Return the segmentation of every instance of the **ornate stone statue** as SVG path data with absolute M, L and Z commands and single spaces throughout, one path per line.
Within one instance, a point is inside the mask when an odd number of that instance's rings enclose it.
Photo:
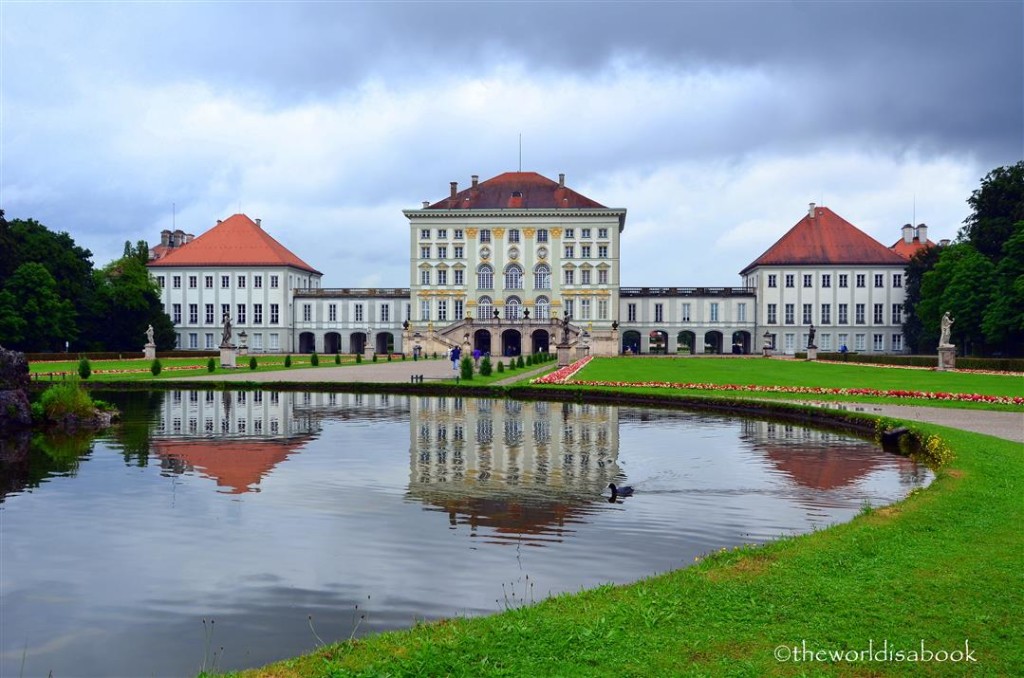
M 944 314 L 940 322 L 940 332 L 939 347 L 951 347 L 950 338 L 951 330 L 954 320 L 951 316 L 949 311 L 944 313 Z
M 808 343 L 807 348 L 817 348 L 815 344 L 815 340 L 816 330 L 812 323 L 809 328 L 808 339 Z
M 147 344 L 150 345 L 154 344 L 154 327 L 150 324 L 147 329 L 145 333 L 147 338 Z
M 568 311 L 566 310 L 563 317 L 562 323 L 562 345 L 569 345 L 569 328 L 571 317 Z
M 231 341 L 232 333 L 232 326 L 229 313 L 225 313 L 223 316 L 223 325 L 224 325 L 222 337 L 222 346 L 229 346 Z

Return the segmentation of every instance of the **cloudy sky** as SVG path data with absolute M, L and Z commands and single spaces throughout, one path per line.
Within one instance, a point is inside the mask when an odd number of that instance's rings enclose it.
M 1024 158 L 1024 2 L 507 2 L 190 2 L 0 3 L 0 204 L 9 218 L 35 218 L 53 229 L 67 231 L 103 265 L 119 255 L 125 240 L 158 241 L 160 231 L 173 225 L 198 235 L 239 210 L 259 219 L 270 233 L 325 275 L 324 286 L 407 286 L 409 228 L 400 210 L 445 197 L 449 183 L 518 169 L 522 134 L 522 169 L 553 177 L 564 171 L 569 186 L 606 205 L 629 209 L 622 243 L 622 282 L 626 285 L 738 285 L 738 272 L 803 216 L 810 201 L 825 205 L 888 245 L 911 219 L 929 224 L 931 239 L 953 238 L 969 210 L 965 201 L 989 170 Z

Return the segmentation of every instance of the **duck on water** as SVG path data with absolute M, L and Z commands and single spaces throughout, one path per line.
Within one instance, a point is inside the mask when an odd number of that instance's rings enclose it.
M 634 495 L 634 488 L 631 486 L 617 486 L 613 483 L 609 483 L 608 487 L 611 492 L 610 502 L 614 502 L 617 497 L 628 497 Z

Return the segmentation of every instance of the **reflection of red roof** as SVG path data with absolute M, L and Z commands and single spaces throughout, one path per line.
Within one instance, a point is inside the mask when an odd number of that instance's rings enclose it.
M 507 172 L 473 186 L 435 203 L 426 208 L 431 210 L 474 209 L 508 209 L 605 208 L 603 205 L 535 172 Z
M 241 440 L 233 441 L 196 439 L 188 440 L 156 440 L 153 444 L 156 454 L 165 458 L 179 460 L 189 467 L 199 470 L 203 476 L 215 480 L 219 487 L 227 488 L 226 493 L 235 494 L 257 491 L 260 480 L 270 473 L 276 465 L 287 459 L 290 454 L 298 452 L 306 443 L 301 440 Z
M 935 246 L 934 242 L 926 238 L 926 242 L 922 243 L 919 238 L 915 236 L 912 242 L 908 243 L 902 238 L 892 245 L 890 249 L 900 255 L 903 259 L 908 260 L 912 257 L 920 250 Z
M 805 487 L 821 490 L 828 490 L 848 486 L 882 465 L 877 458 L 866 458 L 860 455 L 852 456 L 849 449 L 823 447 L 819 445 L 811 445 L 804 447 L 791 442 L 783 445 L 755 444 L 754 449 L 763 454 L 775 468 L 791 477 L 798 484 Z
M 174 266 L 289 266 L 314 273 L 320 273 L 282 245 L 248 217 L 243 214 L 235 214 L 190 242 L 172 249 L 156 260 L 149 262 L 149 267 Z
M 585 506 L 554 502 L 521 502 L 509 497 L 431 497 L 429 493 L 420 497 L 425 503 L 435 505 L 448 514 L 452 525 L 457 524 L 459 515 L 464 516 L 461 522 L 470 526 L 472 530 L 479 528 L 488 528 L 493 531 L 492 537 L 498 539 L 503 543 L 513 537 L 517 540 L 523 535 L 530 535 L 527 541 L 533 545 L 541 545 L 545 542 L 560 541 L 567 524 L 580 523 L 583 515 L 589 513 Z
M 825 207 L 814 207 L 812 215 L 806 215 L 763 254 L 741 271 L 742 275 L 759 266 L 799 265 L 905 265 L 905 259 Z

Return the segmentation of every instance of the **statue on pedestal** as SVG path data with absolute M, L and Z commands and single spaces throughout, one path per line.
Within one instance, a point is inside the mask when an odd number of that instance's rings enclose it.
M 944 314 L 940 322 L 940 333 L 939 346 L 940 348 L 953 346 L 950 341 L 951 328 L 954 322 L 949 311 L 944 313 Z
M 564 313 L 563 318 L 561 323 L 562 327 L 562 345 L 568 345 L 570 337 L 569 334 L 569 328 L 571 317 L 567 309 Z
M 225 313 L 223 316 L 223 326 L 224 324 L 221 346 L 229 346 L 231 342 L 232 332 L 232 326 L 229 313 Z
M 807 348 L 818 348 L 815 344 L 815 340 L 816 330 L 812 323 L 809 328 L 808 339 L 808 343 Z
M 154 345 L 154 327 L 150 324 L 147 329 L 145 333 L 147 338 L 147 345 Z

